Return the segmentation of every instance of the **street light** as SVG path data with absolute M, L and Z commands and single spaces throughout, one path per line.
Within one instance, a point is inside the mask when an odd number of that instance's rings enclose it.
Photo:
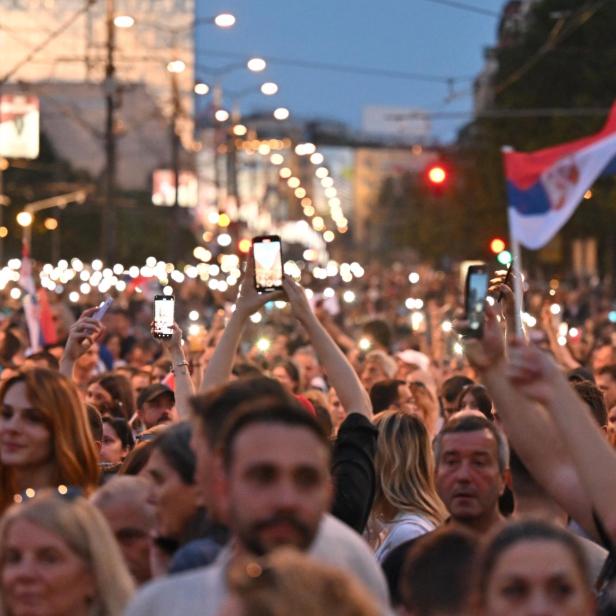
M 173 74 L 178 74 L 182 73 L 186 70 L 186 66 L 185 62 L 179 59 L 168 62 L 167 67 L 167 71 Z
M 209 85 L 203 82 L 199 82 L 195 84 L 194 89 L 195 94 L 199 95 L 200 96 L 204 96 L 208 94 L 210 90 L 210 89 Z
M 229 112 L 224 109 L 218 109 L 215 113 L 215 119 L 220 122 L 225 122 L 228 120 L 230 116 Z
M 274 118 L 281 121 L 289 118 L 290 113 L 288 109 L 283 107 L 278 107 L 280 108 L 275 109 L 273 113 Z
M 132 16 L 128 15 L 118 15 L 114 17 L 113 23 L 114 23 L 115 27 L 122 29 L 127 29 L 132 28 L 135 24 L 135 20 Z
M 229 28 L 233 26 L 236 22 L 235 16 L 229 13 L 221 13 L 214 18 L 214 22 L 218 27 L 225 28 Z
M 261 72 L 266 69 L 267 65 L 266 61 L 263 59 L 258 57 L 254 57 L 249 59 L 246 64 L 246 66 L 250 71 L 255 72 Z
M 31 226 L 33 222 L 33 216 L 31 212 L 25 211 L 21 211 L 16 215 L 16 220 L 19 225 L 24 228 Z
M 263 94 L 268 96 L 275 95 L 278 91 L 279 89 L 277 84 L 273 82 L 266 82 L 261 85 L 260 89 Z

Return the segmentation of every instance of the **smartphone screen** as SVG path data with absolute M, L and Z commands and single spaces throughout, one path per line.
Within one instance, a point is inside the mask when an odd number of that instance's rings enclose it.
M 465 305 L 468 324 L 467 336 L 476 337 L 480 337 L 482 334 L 485 306 L 485 302 L 489 286 L 489 275 L 485 266 L 476 265 L 469 267 L 466 283 L 466 296 Z
M 278 236 L 273 235 L 271 236 L 261 236 L 253 239 L 253 253 L 255 265 L 255 287 L 258 292 L 265 292 L 277 290 L 282 288 L 282 281 L 283 271 L 281 241 Z
M 156 295 L 154 301 L 154 337 L 165 339 L 170 339 L 173 333 L 174 315 L 174 296 Z

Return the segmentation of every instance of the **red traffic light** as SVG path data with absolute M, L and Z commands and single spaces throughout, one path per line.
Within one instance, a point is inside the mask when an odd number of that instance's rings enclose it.
M 495 238 L 491 240 L 490 245 L 490 249 L 492 253 L 497 254 L 501 253 L 506 248 L 506 244 L 504 240 L 500 238 Z
M 434 185 L 442 185 L 446 181 L 447 177 L 447 172 L 443 166 L 439 164 L 436 164 L 429 167 L 427 171 L 427 177 L 430 183 Z

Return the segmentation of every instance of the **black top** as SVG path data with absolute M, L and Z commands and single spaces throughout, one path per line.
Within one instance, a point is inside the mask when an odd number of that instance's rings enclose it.
M 600 538 L 603 545 L 609 552 L 606 560 L 596 583 L 597 605 L 597 612 L 598 616 L 616 616 L 616 549 L 613 544 L 596 512 L 593 512 L 593 518 Z
M 358 532 L 363 534 L 373 503 L 376 484 L 374 461 L 378 431 L 366 417 L 357 413 L 350 413 L 341 425 L 333 448 L 332 459 L 332 474 L 335 491 L 332 514 Z

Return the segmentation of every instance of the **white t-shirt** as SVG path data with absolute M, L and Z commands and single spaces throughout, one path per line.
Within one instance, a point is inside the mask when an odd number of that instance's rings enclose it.
M 217 616 L 220 608 L 228 594 L 226 579 L 226 571 L 231 555 L 231 548 L 225 548 L 214 563 L 210 566 L 156 580 L 141 588 L 126 610 L 126 616 Z M 383 572 L 364 540 L 353 530 L 333 516 L 326 514 L 323 518 L 317 536 L 307 554 L 319 561 L 341 569 L 347 574 L 355 577 L 382 607 L 382 616 L 389 616 L 390 612 L 388 591 Z
M 376 558 L 381 564 L 391 551 L 403 543 L 432 531 L 436 528 L 435 524 L 426 518 L 418 514 L 401 512 L 391 522 L 384 524 L 380 534 L 381 542 L 375 553 Z

